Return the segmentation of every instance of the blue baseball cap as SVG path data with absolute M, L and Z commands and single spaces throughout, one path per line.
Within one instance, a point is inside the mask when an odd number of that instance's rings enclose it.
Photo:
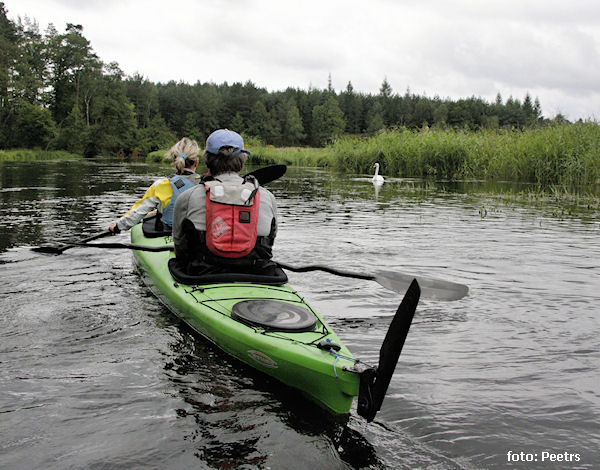
M 244 143 L 242 137 L 236 132 L 226 129 L 219 129 L 209 135 L 206 141 L 206 151 L 213 154 L 217 154 L 222 147 L 232 147 L 235 149 L 234 154 L 235 155 L 241 152 L 245 153 L 249 155 L 252 153 L 244 149 Z

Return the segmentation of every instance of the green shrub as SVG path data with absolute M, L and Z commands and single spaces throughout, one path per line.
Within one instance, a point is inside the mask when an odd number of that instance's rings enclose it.
M 153 151 L 147 154 L 146 161 L 148 163 L 155 163 L 168 162 L 164 157 L 168 150 L 169 149 L 163 149 L 159 150 Z

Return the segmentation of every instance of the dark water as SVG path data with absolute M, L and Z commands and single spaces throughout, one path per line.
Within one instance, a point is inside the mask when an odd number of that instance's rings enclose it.
M 315 263 L 368 272 L 381 268 L 425 274 L 469 284 L 471 296 L 454 303 L 422 301 L 384 405 L 375 422 L 367 424 L 353 412 L 347 422 L 335 420 L 294 393 L 224 355 L 179 322 L 147 291 L 134 269 L 130 252 L 75 248 L 60 256 L 36 255 L 28 247 L 56 240 L 68 241 L 101 231 L 133 202 L 164 169 L 149 166 L 84 162 L 76 163 L 0 163 L 0 310 L 0 469 L 197 468 L 399 468 L 404 469 L 597 468 L 600 461 L 600 223 L 597 206 L 562 209 L 549 202 L 518 203 L 514 199 L 492 195 L 480 184 L 434 184 L 407 180 L 389 180 L 377 194 L 367 177 L 340 175 L 312 169 L 291 169 L 285 178 L 269 186 L 278 198 L 282 223 L 276 246 L 276 257 L 294 264 Z M 401 297 L 372 283 L 336 278 L 324 273 L 290 274 L 291 283 L 320 310 L 357 357 L 376 364 L 379 346 Z M 507 452 L 538 462 L 508 461 Z

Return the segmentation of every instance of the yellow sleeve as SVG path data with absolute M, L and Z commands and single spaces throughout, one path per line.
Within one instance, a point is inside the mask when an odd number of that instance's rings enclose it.
M 127 213 L 128 214 L 132 211 L 136 209 L 145 201 L 151 198 L 156 198 L 160 201 L 162 210 L 166 207 L 170 201 L 172 196 L 172 187 L 169 179 L 164 179 L 155 182 L 152 186 L 147 189 L 143 197 L 134 204 Z

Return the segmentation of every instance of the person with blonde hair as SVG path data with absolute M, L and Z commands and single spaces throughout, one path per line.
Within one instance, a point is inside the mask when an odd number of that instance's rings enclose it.
M 123 230 L 128 230 L 139 222 L 152 211 L 157 210 L 161 217 L 162 226 L 165 231 L 170 231 L 173 223 L 173 210 L 177 199 L 180 194 L 198 184 L 200 176 L 194 172 L 198 165 L 200 149 L 196 141 L 185 137 L 179 141 L 165 154 L 165 158 L 170 158 L 177 173 L 169 177 L 157 180 L 147 189 L 143 197 L 135 203 L 127 213 L 109 226 L 109 230 L 114 233 L 118 233 Z

